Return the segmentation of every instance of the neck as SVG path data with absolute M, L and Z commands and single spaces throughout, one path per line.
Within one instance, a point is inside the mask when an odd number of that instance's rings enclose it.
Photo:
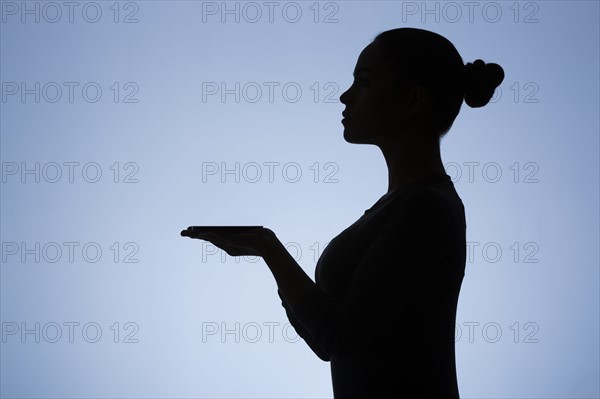
M 388 194 L 403 188 L 404 186 L 421 177 L 434 173 L 446 173 L 441 159 L 439 141 L 436 139 L 424 140 L 406 142 L 395 142 L 384 145 L 378 145 L 382 152 L 386 162 L 388 170 Z

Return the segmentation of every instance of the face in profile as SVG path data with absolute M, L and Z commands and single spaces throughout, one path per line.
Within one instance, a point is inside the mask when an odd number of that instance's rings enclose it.
M 381 49 L 378 44 L 371 43 L 360 53 L 354 72 L 354 81 L 350 88 L 340 96 L 340 101 L 346 106 L 343 114 L 346 118 L 342 121 L 344 128 L 344 137 L 347 142 L 377 144 L 398 138 L 401 133 L 406 122 L 406 106 L 410 100 L 406 90 L 399 91 L 392 69 L 386 64 L 381 56 Z

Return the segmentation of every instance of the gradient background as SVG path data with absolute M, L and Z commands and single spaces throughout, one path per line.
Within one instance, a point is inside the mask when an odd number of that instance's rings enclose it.
M 472 15 L 466 3 L 393 1 L 273 2 L 272 20 L 265 2 L 157 1 L 74 3 L 72 17 L 63 3 L 1 1 L 1 41 L 1 314 L 2 330 L 0 387 L 2 397 L 332 397 L 329 363 L 320 361 L 290 327 L 270 273 L 261 258 L 232 258 L 208 243 L 178 236 L 187 225 L 263 225 L 273 229 L 311 278 L 324 245 L 362 215 L 387 189 L 387 169 L 378 148 L 344 142 L 339 97 L 350 85 L 358 54 L 380 31 L 405 26 L 429 29 L 449 38 L 467 63 L 479 58 L 502 65 L 507 76 L 489 105 L 480 109 L 464 108 L 442 143 L 442 159 L 467 210 L 469 256 L 457 313 L 456 356 L 460 394 L 463 398 L 599 397 L 599 5 L 598 1 L 473 2 Z M 221 98 L 221 83 L 230 93 Z M 94 103 L 96 86 L 103 92 Z M 74 87 L 72 102 L 67 87 Z

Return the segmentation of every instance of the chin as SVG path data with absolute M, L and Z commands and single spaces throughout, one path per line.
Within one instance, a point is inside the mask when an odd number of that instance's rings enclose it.
M 344 128 L 344 138 L 348 143 L 359 144 L 370 144 L 370 141 L 368 137 L 366 137 L 358 136 L 350 132 L 348 128 Z

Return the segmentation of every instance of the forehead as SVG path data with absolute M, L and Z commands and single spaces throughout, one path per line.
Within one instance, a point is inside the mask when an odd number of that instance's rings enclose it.
M 379 55 L 377 50 L 373 44 L 370 44 L 364 48 L 359 55 L 356 66 L 358 70 L 359 67 L 369 67 L 373 66 L 378 63 L 378 55 Z
M 379 46 L 372 43 L 363 49 L 358 58 L 355 69 L 355 74 L 362 70 L 367 70 L 367 72 L 371 72 L 377 74 L 385 74 L 389 72 L 384 60 L 381 56 L 381 50 Z

